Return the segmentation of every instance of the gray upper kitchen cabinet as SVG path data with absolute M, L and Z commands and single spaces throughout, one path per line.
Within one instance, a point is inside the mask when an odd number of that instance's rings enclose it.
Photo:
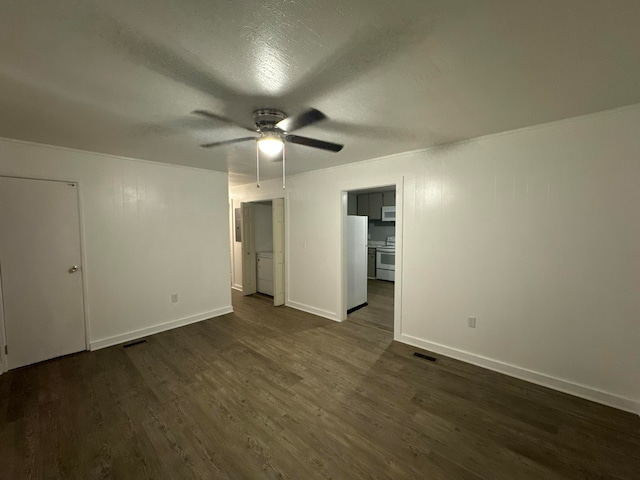
M 381 211 L 383 203 L 383 196 L 382 192 L 377 193 L 373 193 L 369 194 L 369 220 L 382 220 L 382 215 Z
M 350 215 L 358 215 L 357 194 L 353 193 L 348 193 L 348 210 L 347 214 Z
M 358 194 L 357 197 L 357 214 L 360 216 L 369 216 L 369 194 Z
M 395 191 L 388 191 L 386 192 L 382 192 L 359 194 L 357 196 L 357 215 L 362 216 L 368 216 L 370 220 L 382 220 L 382 206 L 395 206 Z M 349 195 L 349 205 L 348 210 L 350 215 L 356 213 L 351 213 L 356 207 L 351 205 L 353 203 Z
M 370 218 L 369 220 L 382 220 L 382 192 L 377 193 L 361 193 L 358 197 L 358 215 L 364 215 Z
M 396 204 L 395 191 L 389 191 L 387 192 L 383 192 L 383 201 L 382 206 L 395 206 Z

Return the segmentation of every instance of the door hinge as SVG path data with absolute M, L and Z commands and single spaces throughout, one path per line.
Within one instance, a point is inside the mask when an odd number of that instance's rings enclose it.
M 4 351 L 5 349 L 5 355 L 8 355 L 8 345 L 5 345 Z

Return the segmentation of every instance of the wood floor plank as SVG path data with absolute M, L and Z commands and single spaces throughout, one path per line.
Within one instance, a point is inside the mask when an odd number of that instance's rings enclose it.
M 394 310 L 394 282 L 372 279 L 367 279 L 367 299 L 368 305 L 351 313 L 348 317 L 351 322 L 374 327 L 387 332 L 393 332 L 394 324 L 393 320 Z
M 273 307 L 270 298 L 260 295 L 245 297 L 234 291 L 234 313 L 147 337 L 146 342 L 127 348 L 120 346 L 68 356 L 15 370 L 0 376 L 0 478 L 17 479 L 347 479 L 640 479 L 640 417 L 440 356 L 436 364 L 412 356 L 418 349 L 392 341 L 393 283 L 373 284 L 368 305 L 341 324 L 285 307 Z

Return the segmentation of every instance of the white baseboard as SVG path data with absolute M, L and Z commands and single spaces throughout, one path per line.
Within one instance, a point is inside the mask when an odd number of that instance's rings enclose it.
M 343 321 L 337 317 L 336 312 L 332 312 L 316 308 L 308 305 L 295 302 L 289 300 L 286 302 L 286 306 L 309 313 L 338 322 Z
M 513 377 L 592 401 L 622 410 L 640 415 L 640 402 L 613 394 L 597 390 L 590 387 L 571 382 L 513 365 L 439 344 L 423 340 L 419 338 L 404 334 L 398 334 L 395 339 L 400 342 L 437 353 Z
M 243 289 L 242 285 L 233 284 L 231 288 L 241 292 L 243 291 Z
M 90 350 L 93 351 L 154 334 L 176 328 L 233 312 L 233 307 L 229 306 L 188 317 L 132 331 L 122 334 L 90 342 Z

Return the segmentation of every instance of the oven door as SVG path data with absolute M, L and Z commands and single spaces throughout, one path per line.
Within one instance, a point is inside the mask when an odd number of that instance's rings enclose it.
M 376 254 L 376 265 L 378 269 L 389 270 L 395 270 L 395 249 L 378 248 Z

